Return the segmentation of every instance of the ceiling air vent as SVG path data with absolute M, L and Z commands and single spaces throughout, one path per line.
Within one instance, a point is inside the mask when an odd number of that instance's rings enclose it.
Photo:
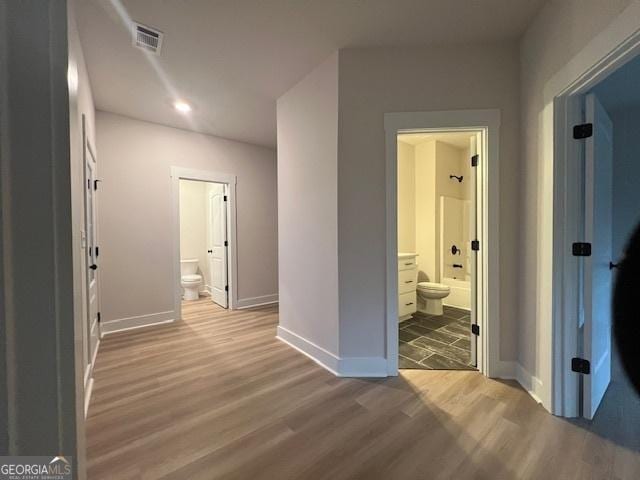
M 163 33 L 157 30 L 135 22 L 133 24 L 133 46 L 134 46 L 152 54 L 159 55 L 161 49 L 163 37 Z

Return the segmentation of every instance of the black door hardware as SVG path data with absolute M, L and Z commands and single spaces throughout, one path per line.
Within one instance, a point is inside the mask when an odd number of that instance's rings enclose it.
M 451 251 L 452 255 L 461 254 L 461 250 L 455 245 L 454 244 L 451 248 Z
M 208 250 L 206 251 L 210 254 L 214 252 L 212 250 Z
M 455 179 L 460 183 L 462 183 L 463 179 L 463 176 L 450 175 L 449 178 L 451 179 Z
M 572 244 L 572 255 L 575 256 L 591 256 L 591 245 L 590 243 L 582 242 L 577 242 Z
M 584 123 L 586 124 L 575 125 L 573 129 L 573 139 L 583 139 L 591 137 L 593 134 L 593 124 L 589 123 Z
M 453 264 L 452 267 L 455 268 L 463 268 L 465 267 L 461 264 Z
M 95 271 L 96 269 L 97 271 L 98 266 L 95 264 L 93 264 L 89 266 L 90 269 Z
M 479 325 L 475 324 L 472 324 L 471 327 L 471 332 L 475 335 L 480 335 L 480 329 Z
M 572 358 L 571 365 L 571 369 L 573 372 L 585 374 L 590 374 L 590 363 L 588 360 L 576 357 Z
M 610 261 L 609 264 L 609 268 L 610 270 L 615 269 L 619 269 L 621 267 L 621 263 L 623 262 L 615 263 L 614 263 Z
M 471 247 L 472 251 L 479 251 L 480 247 L 480 243 L 479 240 L 473 240 L 471 243 Z

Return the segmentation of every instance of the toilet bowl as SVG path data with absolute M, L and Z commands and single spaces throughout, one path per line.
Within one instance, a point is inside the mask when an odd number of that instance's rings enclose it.
M 198 268 L 198 259 L 186 259 L 181 261 L 181 286 L 183 289 L 183 299 L 187 301 L 199 299 L 199 292 L 202 281 L 202 275 L 197 274 Z
M 419 300 L 418 305 L 418 311 L 425 314 L 443 316 L 443 307 L 442 300 L 448 296 L 450 292 L 450 287 L 444 284 L 429 282 L 419 282 L 417 285 L 417 295 Z

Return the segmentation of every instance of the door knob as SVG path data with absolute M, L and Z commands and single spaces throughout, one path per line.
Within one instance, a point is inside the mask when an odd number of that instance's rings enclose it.
M 208 250 L 206 251 L 210 254 L 214 252 L 212 250 Z
M 98 266 L 95 264 L 93 264 L 88 267 L 92 270 L 97 270 Z

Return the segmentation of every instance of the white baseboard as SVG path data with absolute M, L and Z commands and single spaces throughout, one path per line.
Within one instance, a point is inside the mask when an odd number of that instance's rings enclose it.
M 494 367 L 489 373 L 489 378 L 494 378 L 516 380 L 517 368 L 517 362 L 513 361 L 500 361 L 499 359 Z
M 278 294 L 273 294 L 256 297 L 252 297 L 243 299 L 239 299 L 236 304 L 236 309 L 243 309 L 271 304 L 278 303 Z
M 101 335 L 103 336 L 114 333 L 134 329 L 146 327 L 160 324 L 173 322 L 176 316 L 174 311 L 167 311 L 150 314 L 130 317 L 114 320 L 101 322 L 100 327 Z
M 516 366 L 516 379 L 521 386 L 533 397 L 536 402 L 541 404 L 543 403 L 541 397 L 542 393 L 543 383 L 536 377 L 530 373 L 523 367 L 518 363 Z
M 339 358 L 334 354 L 281 326 L 278 326 L 276 338 L 305 355 L 338 377 Z
M 85 384 L 84 410 L 84 415 L 85 419 L 86 419 L 90 402 L 94 381 L 93 377 L 89 377 L 87 384 Z
M 514 380 L 518 382 L 531 396 L 537 403 L 543 403 L 541 399 L 543 384 L 539 379 L 530 373 L 516 361 L 499 361 L 495 369 L 497 371 L 491 373 L 491 378 L 496 378 Z
M 288 345 L 302 353 L 333 374 L 339 377 L 387 377 L 387 362 L 385 357 L 345 357 L 341 358 L 334 354 L 279 325 L 277 331 L 277 338 Z
M 343 377 L 367 377 L 380 378 L 388 376 L 388 365 L 386 357 L 343 357 L 339 359 L 338 372 L 338 376 Z

